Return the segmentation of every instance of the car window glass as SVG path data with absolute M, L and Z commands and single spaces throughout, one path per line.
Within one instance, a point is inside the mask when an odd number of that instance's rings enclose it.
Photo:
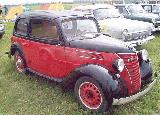
M 93 32 L 91 31 L 96 32 L 97 31 L 95 26 L 94 22 L 92 22 L 88 20 L 87 21 L 77 20 L 78 25 L 77 23 L 77 29 L 83 31 L 84 31 Z M 93 30 L 86 29 L 86 24 L 87 26 L 87 28 L 92 28 Z
M 154 13 L 159 12 L 160 12 L 160 6 L 158 5 L 153 5 L 152 10 L 152 12 L 156 12 Z
M 72 21 L 67 21 L 63 23 L 62 24 L 62 28 L 65 29 L 72 29 L 73 27 Z
M 132 5 L 128 6 L 128 10 L 129 12 L 134 14 L 139 13 L 145 13 L 145 11 L 141 5 L 139 5 L 135 4 L 137 5 Z
M 120 14 L 126 14 L 127 15 L 128 14 L 126 8 L 122 6 L 116 8 L 118 9 Z
M 63 31 L 65 36 L 69 39 L 71 39 L 75 37 L 83 35 L 87 33 L 96 33 L 98 32 L 96 23 L 92 20 L 90 19 L 70 19 L 68 20 L 64 20 L 62 23 L 62 31 Z
M 15 32 L 16 30 L 16 34 L 18 34 L 26 36 L 27 34 L 27 24 L 26 19 L 20 19 L 17 23 L 16 28 Z
M 101 21 L 101 19 L 110 18 L 117 18 L 121 16 L 121 14 L 120 14 L 118 9 L 114 8 L 100 8 L 102 9 L 98 9 L 94 10 L 94 15 L 96 19 L 100 19 Z
M 31 31 L 30 35 L 33 37 L 39 38 L 50 39 L 56 39 L 60 38 L 58 36 L 57 26 L 56 28 L 55 24 L 50 21 L 46 20 L 34 19 L 35 20 L 31 20 Z
M 144 11 L 151 12 L 151 6 L 144 6 L 143 8 L 146 10 Z

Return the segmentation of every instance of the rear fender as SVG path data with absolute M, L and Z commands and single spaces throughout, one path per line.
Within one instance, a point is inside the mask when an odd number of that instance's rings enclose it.
M 21 46 L 17 43 L 13 44 L 12 43 L 10 50 L 9 57 L 13 56 L 17 50 L 20 52 L 23 57 L 24 57 L 23 52 Z

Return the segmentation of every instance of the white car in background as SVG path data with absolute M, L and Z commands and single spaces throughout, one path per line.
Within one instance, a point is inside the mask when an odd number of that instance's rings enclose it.
M 154 38 L 153 34 L 152 36 L 152 31 L 156 30 L 155 29 L 153 24 L 146 22 L 139 21 L 135 20 L 132 20 L 124 18 L 114 6 L 105 4 L 95 4 L 97 5 L 93 5 L 79 6 L 74 8 L 71 10 L 77 11 L 81 11 L 86 15 L 91 15 L 95 17 L 97 19 L 100 26 L 102 32 L 107 34 L 114 38 L 116 38 L 124 41 L 130 44 L 136 45 L 140 45 Z
M 5 26 L 0 19 L 0 39 L 2 39 L 2 38 L 5 33 Z

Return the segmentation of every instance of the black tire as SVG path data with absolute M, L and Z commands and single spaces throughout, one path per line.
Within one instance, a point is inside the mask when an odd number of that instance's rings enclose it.
M 110 92 L 112 91 L 107 91 L 107 93 L 104 92 L 100 86 L 100 84 L 93 78 L 84 76 L 84 77 L 79 78 L 76 83 L 75 85 L 74 92 L 76 97 L 80 104 L 85 110 L 102 112 L 107 112 L 112 104 L 113 100 L 113 99 L 110 95 L 108 96 L 104 94 L 112 93 Z M 90 88 L 88 91 L 84 88 L 87 88 L 85 87 Z M 93 86 L 89 86 L 87 87 L 87 85 L 91 85 Z M 84 95 L 83 97 L 84 93 L 84 91 L 85 93 L 85 97 Z M 90 92 L 91 94 L 91 95 L 89 94 Z M 90 84 L 87 84 L 88 83 Z M 85 92 L 86 91 L 85 90 L 87 91 Z
M 1 34 L 0 37 L 1 40 L 3 38 L 3 34 Z
M 16 52 L 15 50 L 14 57 L 15 66 L 17 71 L 22 74 L 26 74 L 27 70 L 26 62 L 24 58 L 21 53 L 17 50 Z M 20 68 L 20 67 L 22 63 L 23 67 Z

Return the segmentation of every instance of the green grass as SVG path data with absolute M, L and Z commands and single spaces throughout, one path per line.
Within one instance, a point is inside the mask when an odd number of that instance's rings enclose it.
M 0 58 L 0 115 L 13 115 L 17 114 L 24 115 L 38 115 L 42 114 L 47 115 L 80 115 L 89 114 L 89 112 L 83 111 L 74 98 L 74 94 L 72 90 L 64 90 L 61 86 L 54 82 L 41 77 L 25 75 L 19 75 L 15 69 L 13 62 L 13 59 L 9 59 L 6 55 Z M 160 85 L 159 80 L 151 91 L 145 96 L 131 103 L 125 105 L 117 106 L 113 106 L 110 111 L 111 114 L 120 115 L 133 115 L 137 114 L 142 115 L 154 115 L 160 113 Z M 159 35 L 156 35 L 156 39 L 153 40 L 146 45 L 142 46 L 149 51 L 150 56 L 151 60 L 152 58 L 154 71 L 158 71 L 160 68 L 160 39 Z M 6 23 L 6 33 L 0 41 L 0 55 L 4 54 L 5 52 L 9 50 L 10 44 L 10 39 L 12 32 L 13 24 L 9 23 Z M 101 113 L 102 115 L 107 113 Z

